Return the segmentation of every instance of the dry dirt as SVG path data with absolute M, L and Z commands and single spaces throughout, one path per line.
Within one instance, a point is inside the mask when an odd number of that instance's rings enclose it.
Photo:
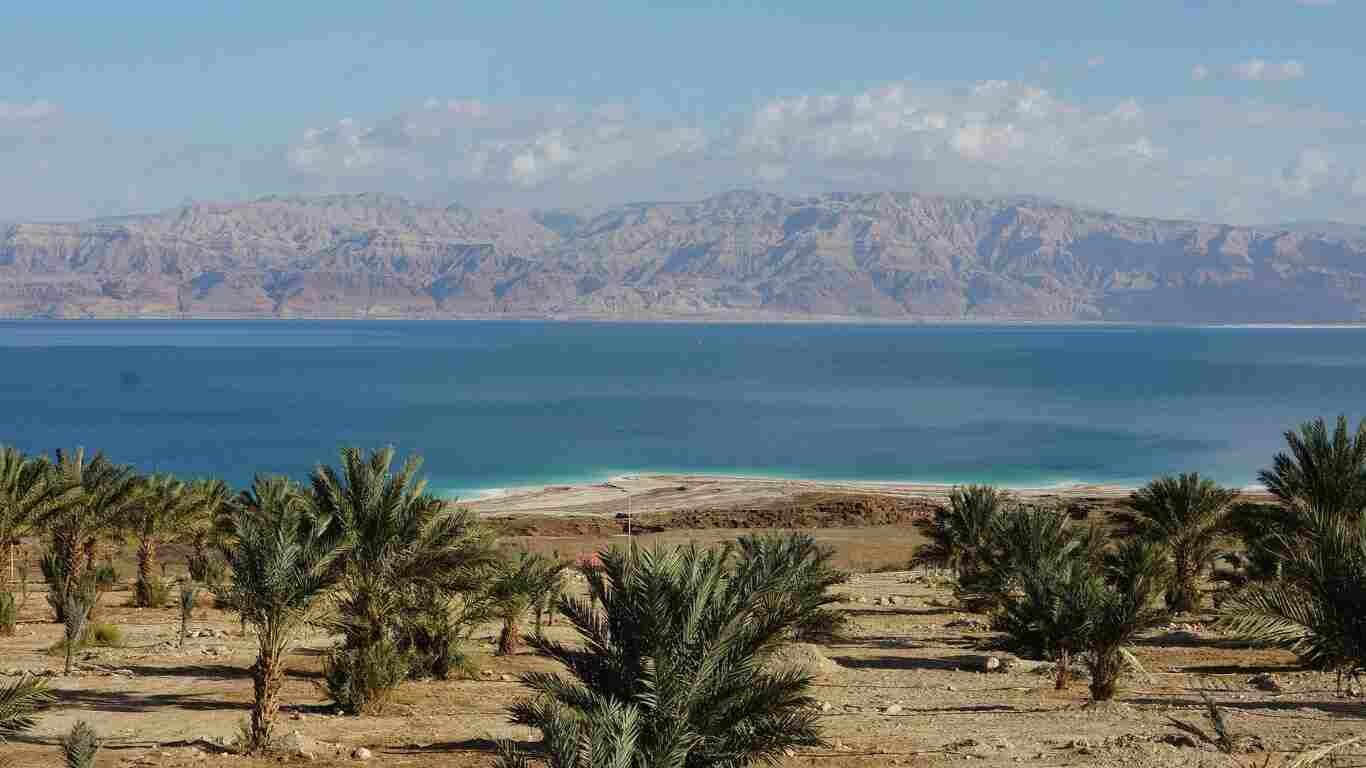
M 1278 766 L 1305 749 L 1364 733 L 1366 702 L 1338 691 L 1334 676 L 1300 670 L 1287 652 L 1245 649 L 1210 628 L 1206 617 L 1183 617 L 1180 625 L 1145 637 L 1136 650 L 1148 674 L 1129 680 L 1116 703 L 1089 707 L 1085 678 L 1057 693 L 1051 677 L 1036 670 L 979 671 L 988 655 L 1008 659 L 979 617 L 957 609 L 949 586 L 931 575 L 901 570 L 857 575 L 844 591 L 853 627 L 848 638 L 823 649 L 834 665 L 818 679 L 814 694 L 824 705 L 822 719 L 830 748 L 797 751 L 783 765 L 846 768 L 898 765 L 1067 766 Z M 260 759 L 218 753 L 213 742 L 232 737 L 248 712 L 254 647 L 231 615 L 203 606 L 191 626 L 220 636 L 191 638 L 183 650 L 176 650 L 174 611 L 125 608 L 128 592 L 106 594 L 102 619 L 124 628 L 125 647 L 95 650 L 80 661 L 81 674 L 49 680 L 59 699 L 33 734 L 0 749 L 17 767 L 59 765 L 57 738 L 77 720 L 87 719 L 106 740 L 99 766 L 259 765 L 310 761 L 303 757 Z M 554 666 L 528 652 L 504 659 L 492 657 L 493 625 L 478 630 L 471 645 L 485 674 L 477 679 L 403 685 L 383 717 L 336 716 L 317 687 L 321 654 L 332 642 L 322 634 L 311 634 L 291 657 L 280 732 L 296 732 L 317 765 L 355 765 L 354 748 L 368 747 L 373 765 L 454 768 L 491 765 L 495 739 L 533 740 L 533 732 L 507 724 L 504 709 L 524 692 L 515 675 L 530 670 L 553 670 Z M 821 513 L 826 523 L 846 523 L 810 532 L 836 549 L 840 562 L 859 571 L 906 560 L 918 537 L 907 523 L 858 525 L 841 500 Z M 60 637 L 40 593 L 25 603 L 18 636 L 0 639 L 0 673 L 61 669 L 61 660 L 43 651 Z M 510 529 L 507 545 L 572 555 L 624 540 L 618 522 L 609 518 L 550 530 L 548 520 Z M 1202 691 L 1218 700 L 1235 734 L 1258 738 L 1265 751 L 1227 756 L 1208 746 L 1184 745 L 1171 717 L 1211 730 L 1203 714 Z M 725 541 L 750 529 L 730 528 L 724 514 L 686 515 L 656 518 L 657 529 L 641 538 L 664 543 Z M 1337 766 L 1366 765 L 1366 746 L 1339 754 Z M 1257 673 L 1273 674 L 1283 690 L 1269 693 L 1248 682 Z M 895 516 L 907 509 L 894 500 L 876 508 Z M 547 631 L 568 638 L 569 632 L 561 622 Z M 776 512 L 770 523 L 783 526 L 792 520 Z M 695 528 L 713 520 L 724 527 Z

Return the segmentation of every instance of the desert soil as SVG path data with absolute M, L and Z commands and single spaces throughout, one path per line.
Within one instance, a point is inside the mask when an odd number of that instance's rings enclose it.
M 898 765 L 1067 766 L 1278 766 L 1305 749 L 1365 733 L 1366 705 L 1351 685 L 1339 691 L 1335 676 L 1299 669 L 1287 652 L 1244 648 L 1212 628 L 1208 616 L 1185 617 L 1143 638 L 1136 649 L 1147 673 L 1129 680 L 1116 703 L 1089 705 L 1085 675 L 1057 692 L 1047 671 L 1014 662 L 982 619 L 955 606 L 951 586 L 932 573 L 891 570 L 858 573 L 843 591 L 852 626 L 848 638 L 824 647 L 815 688 L 830 747 L 796 751 L 783 765 L 846 768 Z M 290 657 L 280 729 L 296 754 L 266 759 L 238 757 L 219 750 L 248 715 L 254 645 L 231 616 L 205 605 L 197 612 L 185 648 L 175 648 L 175 611 L 130 609 L 126 590 L 105 594 L 101 620 L 123 627 L 124 647 L 93 649 L 81 656 L 78 675 L 61 676 L 61 659 L 44 651 L 60 638 L 41 593 L 29 595 L 17 636 L 0 641 L 0 685 L 20 671 L 45 672 L 58 700 L 31 734 L 0 748 L 16 767 L 60 765 L 59 736 L 78 720 L 88 720 L 105 739 L 99 766 L 261 765 L 290 762 L 356 766 L 355 748 L 366 747 L 374 765 L 455 768 L 492 765 L 496 740 L 532 741 L 535 733 L 506 723 L 506 707 L 525 693 L 516 676 L 531 670 L 553 671 L 555 666 L 528 652 L 505 658 L 491 656 L 497 627 L 480 627 L 470 645 L 483 672 L 474 679 L 411 682 L 402 687 L 382 716 L 336 715 L 317 686 L 322 654 L 333 639 L 312 633 Z M 868 495 L 824 488 L 798 504 L 797 495 L 741 502 L 765 513 L 752 519 L 728 509 L 693 506 L 649 509 L 640 521 L 645 542 L 722 542 L 746 531 L 785 527 L 796 518 L 816 522 L 810 533 L 836 548 L 841 563 L 860 571 L 904 562 L 919 538 L 903 517 L 921 513 L 933 499 Z M 521 519 L 498 517 L 511 546 L 575 553 L 622 541 L 624 520 L 558 509 Z M 1259 751 L 1226 756 L 1210 745 L 1195 744 L 1172 723 L 1173 717 L 1212 733 L 1201 694 L 1218 701 L 1233 733 Z M 1366 765 L 1366 746 L 1339 752 L 1337 766 Z M 1280 690 L 1265 690 L 1249 681 L 1265 672 Z M 1064 499 L 1104 507 L 1112 495 Z M 562 621 L 547 633 L 570 639 Z M 867 524 L 859 524 L 858 509 L 868 511 Z M 990 657 L 1005 663 L 987 672 Z

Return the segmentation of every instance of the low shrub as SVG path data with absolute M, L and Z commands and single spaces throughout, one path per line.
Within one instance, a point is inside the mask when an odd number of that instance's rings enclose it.
M 391 640 L 386 639 L 363 648 L 336 648 L 324 659 L 322 687 L 330 698 L 344 711 L 355 714 L 377 714 L 382 712 L 392 691 L 408 677 L 410 669 L 410 654 L 403 651 Z
M 158 579 L 152 579 L 146 583 L 145 594 L 140 597 L 135 595 L 129 605 L 138 605 L 142 607 L 159 608 L 166 607 L 171 600 L 173 590 L 171 582 Z
M 73 650 L 73 652 L 92 647 L 123 647 L 125 640 L 123 631 L 120 626 L 107 623 L 95 623 L 86 625 L 81 636 L 81 640 Z M 63 639 L 48 648 L 48 652 L 59 656 L 65 654 L 67 641 Z
M 100 746 L 100 741 L 92 727 L 84 721 L 79 721 L 73 727 L 69 733 L 61 740 L 66 768 L 93 768 Z

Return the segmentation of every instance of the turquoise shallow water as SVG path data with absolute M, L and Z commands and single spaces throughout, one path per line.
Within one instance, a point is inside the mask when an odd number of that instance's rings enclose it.
M 423 454 L 433 487 L 464 497 L 489 488 L 593 480 L 624 472 L 686 471 L 841 479 L 1038 484 L 1072 481 L 1138 483 L 1158 473 L 1196 469 L 1233 484 L 1248 485 L 1280 446 L 1282 430 L 1316 415 L 1366 415 L 1366 328 L 1231 328 L 572 324 L 501 322 L 0 322 L 0 440 L 35 452 L 76 445 L 101 448 L 146 470 L 218 475 L 242 485 L 258 470 L 303 475 L 317 461 L 332 461 L 340 444 L 389 445 Z

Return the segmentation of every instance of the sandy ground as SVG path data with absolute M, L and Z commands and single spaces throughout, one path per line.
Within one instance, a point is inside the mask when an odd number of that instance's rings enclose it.
M 1022 667 L 983 673 L 988 656 L 1008 660 L 981 618 L 955 608 L 948 585 L 926 573 L 892 572 L 856 576 L 842 605 L 854 622 L 849 638 L 822 649 L 829 662 L 815 685 L 829 748 L 800 750 L 782 765 L 860 768 L 894 765 L 1071 766 L 1279 766 L 1300 750 L 1363 733 L 1363 700 L 1337 692 L 1333 676 L 1298 669 L 1289 653 L 1242 648 L 1194 616 L 1143 639 L 1136 648 L 1148 674 L 1128 681 L 1117 703 L 1090 707 L 1084 678 L 1059 693 L 1046 673 Z M 405 684 L 383 716 L 353 717 L 336 715 L 316 685 L 321 654 L 332 641 L 321 634 L 310 634 L 291 658 L 280 731 L 294 732 L 309 756 L 258 759 L 218 753 L 212 743 L 232 737 L 250 705 L 253 637 L 242 637 L 234 618 L 205 606 L 191 626 L 217 636 L 192 638 L 184 649 L 174 648 L 173 611 L 122 608 L 127 593 L 107 594 L 103 618 L 125 628 L 125 647 L 91 651 L 80 660 L 80 674 L 49 678 L 59 700 L 31 735 L 0 749 L 16 768 L 59 765 L 58 736 L 79 720 L 88 720 L 105 739 L 98 766 L 177 766 L 222 763 L 245 766 L 309 761 L 324 765 L 357 765 L 352 752 L 361 745 L 373 751 L 372 765 L 454 768 L 492 765 L 495 739 L 533 740 L 533 733 L 506 723 L 505 708 L 525 693 L 515 676 L 529 670 L 554 670 L 553 665 L 527 652 L 503 659 L 490 656 L 496 627 L 481 627 L 471 645 L 485 671 L 475 680 L 424 681 Z M 37 594 L 25 604 L 19 636 L 0 639 L 0 672 L 60 670 L 60 659 L 43 652 L 61 634 Z M 1265 751 L 1231 756 L 1187 742 L 1169 718 L 1177 718 L 1210 730 L 1202 711 L 1202 691 L 1219 701 L 1235 734 L 1258 737 Z M 1338 757 L 1338 767 L 1366 765 L 1366 748 L 1348 750 Z M 1282 690 L 1266 692 L 1249 683 L 1254 673 L 1274 674 Z M 548 630 L 557 637 L 570 637 L 562 621 Z M 877 536 L 878 528 L 844 533 Z
M 621 475 L 603 483 L 576 485 L 558 485 L 503 489 L 492 495 L 460 501 L 462 505 L 487 515 L 522 514 L 601 515 L 606 514 L 667 512 L 687 509 L 736 507 L 769 504 L 803 494 L 822 493 L 865 494 L 904 499 L 942 500 L 954 486 L 934 484 L 824 481 L 709 475 Z M 1118 486 L 1080 484 L 1014 488 L 1012 492 L 1022 499 L 1123 498 L 1131 489 Z

